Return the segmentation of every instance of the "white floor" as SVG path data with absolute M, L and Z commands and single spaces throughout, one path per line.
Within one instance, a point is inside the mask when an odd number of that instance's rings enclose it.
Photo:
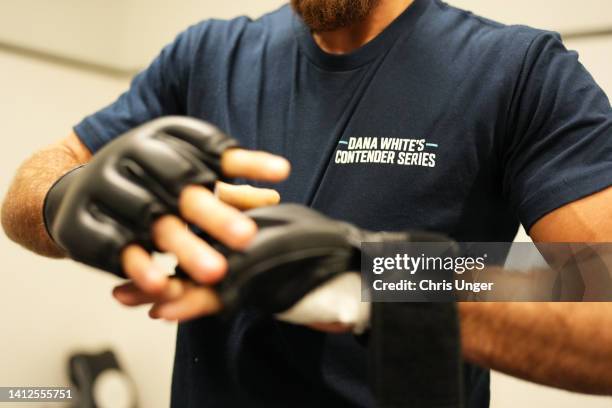
M 109 297 L 114 279 L 67 261 L 51 261 L 32 255 L 8 241 L 4 235 L 0 235 L 0 251 L 3 263 L 0 303 L 0 320 L 3 324 L 0 339 L 0 386 L 55 385 L 67 384 L 65 366 L 68 353 L 77 350 L 99 349 L 109 346 L 115 349 L 128 372 L 135 378 L 143 407 L 159 408 L 168 406 L 171 369 L 174 346 L 174 326 L 149 320 L 144 310 L 124 310 Z M 0 52 L 0 88 L 3 97 L 0 103 L 1 165 L 0 194 L 4 194 L 14 171 L 22 160 L 36 149 L 64 136 L 79 119 L 113 100 L 127 85 L 127 80 L 115 78 Z M 612 399 L 577 395 L 530 384 L 501 375 L 493 374 L 493 407 L 610 408 Z M 594 42 L 583 46 L 588 58 L 603 76 L 608 74 L 602 67 L 609 55 L 609 44 Z M 603 80 L 610 87 L 611 76 Z

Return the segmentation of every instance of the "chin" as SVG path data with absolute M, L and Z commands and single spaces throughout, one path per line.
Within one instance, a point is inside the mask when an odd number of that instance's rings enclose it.
M 321 32 L 327 32 L 350 26 L 361 21 L 367 17 L 377 2 L 377 0 L 291 0 L 291 4 L 296 13 L 301 17 L 304 22 L 312 31 Z

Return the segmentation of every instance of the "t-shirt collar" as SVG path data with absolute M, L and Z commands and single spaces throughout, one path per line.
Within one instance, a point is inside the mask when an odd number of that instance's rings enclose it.
M 414 2 L 405 10 L 388 26 L 377 36 L 366 44 L 359 48 L 347 54 L 331 54 L 322 50 L 315 41 L 309 28 L 295 12 L 292 12 L 293 24 L 296 39 L 301 51 L 305 53 L 310 60 L 318 66 L 324 69 L 332 71 L 344 71 L 355 69 L 368 63 L 384 53 L 395 43 L 399 36 L 406 33 L 407 27 L 411 31 L 415 24 L 426 8 L 430 0 L 414 0 Z

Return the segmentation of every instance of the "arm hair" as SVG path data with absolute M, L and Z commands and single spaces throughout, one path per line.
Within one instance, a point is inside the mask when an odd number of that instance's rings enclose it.
M 23 163 L 18 170 L 3 202 L 1 213 L 1 223 L 6 234 L 11 240 L 36 253 L 47 257 L 60 258 L 65 256 L 64 251 L 56 245 L 48 235 L 43 220 L 43 205 L 46 194 L 53 184 L 62 176 L 74 167 L 88 162 L 91 158 L 91 154 L 74 133 L 67 138 L 55 144 L 37 152 Z

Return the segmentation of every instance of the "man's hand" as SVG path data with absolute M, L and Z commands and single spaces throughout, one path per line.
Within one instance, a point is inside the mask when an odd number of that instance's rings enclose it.
M 210 124 L 188 117 L 167 116 L 148 122 L 116 138 L 97 153 L 88 164 L 70 172 L 51 187 L 46 197 L 44 207 L 45 223 L 52 238 L 75 260 L 122 277 L 126 276 L 125 267 L 134 267 L 131 263 L 125 264 L 121 252 L 131 244 L 139 245 L 148 252 L 158 250 L 175 253 L 188 274 L 198 282 L 207 282 L 209 272 L 220 273 L 224 266 L 222 260 L 208 246 L 189 238 L 193 235 L 178 222 L 179 218 L 194 225 L 231 248 L 240 249 L 255 229 L 255 225 L 231 206 L 221 205 L 212 192 L 216 181 L 236 177 L 274 182 L 287 176 L 289 165 L 285 159 L 262 152 L 250 152 L 238 149 L 237 142 Z
M 219 178 L 242 178 L 267 182 L 280 182 L 289 175 L 290 165 L 284 158 L 263 152 L 248 151 L 237 147 L 234 141 L 209 124 L 186 117 L 164 117 L 140 126 L 111 142 L 93 157 L 75 134 L 36 154 L 20 168 L 3 205 L 2 224 L 8 236 L 25 247 L 43 255 L 58 257 L 69 255 L 80 262 L 129 278 L 137 289 L 150 296 L 176 293 L 177 286 L 153 263 L 149 251 L 156 249 L 175 254 L 183 270 L 198 284 L 211 284 L 222 278 L 227 267 L 225 259 L 210 246 L 187 228 L 186 223 L 191 223 L 231 248 L 242 249 L 256 233 L 256 224 L 238 210 L 277 203 L 280 195 L 274 190 L 216 183 L 215 193 L 204 186 L 213 187 Z
M 190 319 L 219 311 L 221 305 L 214 291 L 208 287 L 169 277 L 154 264 L 149 254 L 140 247 L 133 245 L 123 251 L 124 267 L 131 281 L 115 288 L 113 295 L 119 302 L 127 306 L 138 306 L 148 304 L 153 304 L 149 314 L 154 318 L 161 318 L 172 321 Z M 254 235 L 256 231 L 251 220 L 235 209 L 246 210 L 258 207 L 279 204 L 280 196 L 275 190 L 256 188 L 246 185 L 237 186 L 220 182 L 216 185 L 214 197 L 209 191 L 203 192 L 205 199 L 198 204 L 198 193 L 188 196 L 185 205 L 198 206 L 207 205 L 202 214 L 213 214 L 221 208 L 221 213 L 226 215 L 224 222 L 227 226 L 223 229 L 223 223 L 219 224 L 217 238 L 230 237 L 225 242 L 233 240 L 241 245 L 247 244 Z M 170 252 L 180 255 L 179 263 L 183 269 L 201 277 L 203 283 L 213 283 L 222 278 L 225 272 L 225 259 L 207 244 L 187 230 L 184 222 L 173 216 L 165 216 L 154 225 L 154 238 L 157 242 L 175 240 L 170 246 L 184 247 Z M 223 167 L 243 174 L 258 175 L 265 179 L 277 181 L 288 175 L 288 168 L 274 156 L 264 153 L 229 150 L 223 157 Z M 248 226 L 238 237 L 232 236 L 231 223 L 244 223 Z M 192 261 L 201 257 L 213 257 L 219 266 L 202 265 Z M 254 166 L 244 166 L 247 161 L 252 161 Z
M 227 267 L 225 258 L 187 228 L 186 222 L 191 223 L 229 247 L 239 249 L 245 248 L 256 233 L 256 224 L 238 210 L 276 204 L 280 201 L 279 193 L 270 189 L 260 189 L 249 186 L 235 186 L 224 183 L 218 183 L 214 193 L 204 187 L 192 185 L 184 188 L 179 199 L 179 209 L 181 217 L 170 215 L 161 216 L 152 226 L 151 235 L 154 244 L 162 251 L 174 254 L 177 258 L 179 266 L 196 282 L 204 284 L 213 284 L 223 277 Z M 273 182 L 277 182 L 286 178 L 289 172 L 289 164 L 285 159 L 263 152 L 255 152 L 238 149 L 230 149 L 223 154 L 221 164 L 222 170 L 228 177 L 245 178 Z M 136 245 L 130 245 L 122 252 L 122 265 L 126 275 L 140 288 L 151 294 L 161 291 L 167 282 L 165 272 L 156 267 L 147 251 Z

